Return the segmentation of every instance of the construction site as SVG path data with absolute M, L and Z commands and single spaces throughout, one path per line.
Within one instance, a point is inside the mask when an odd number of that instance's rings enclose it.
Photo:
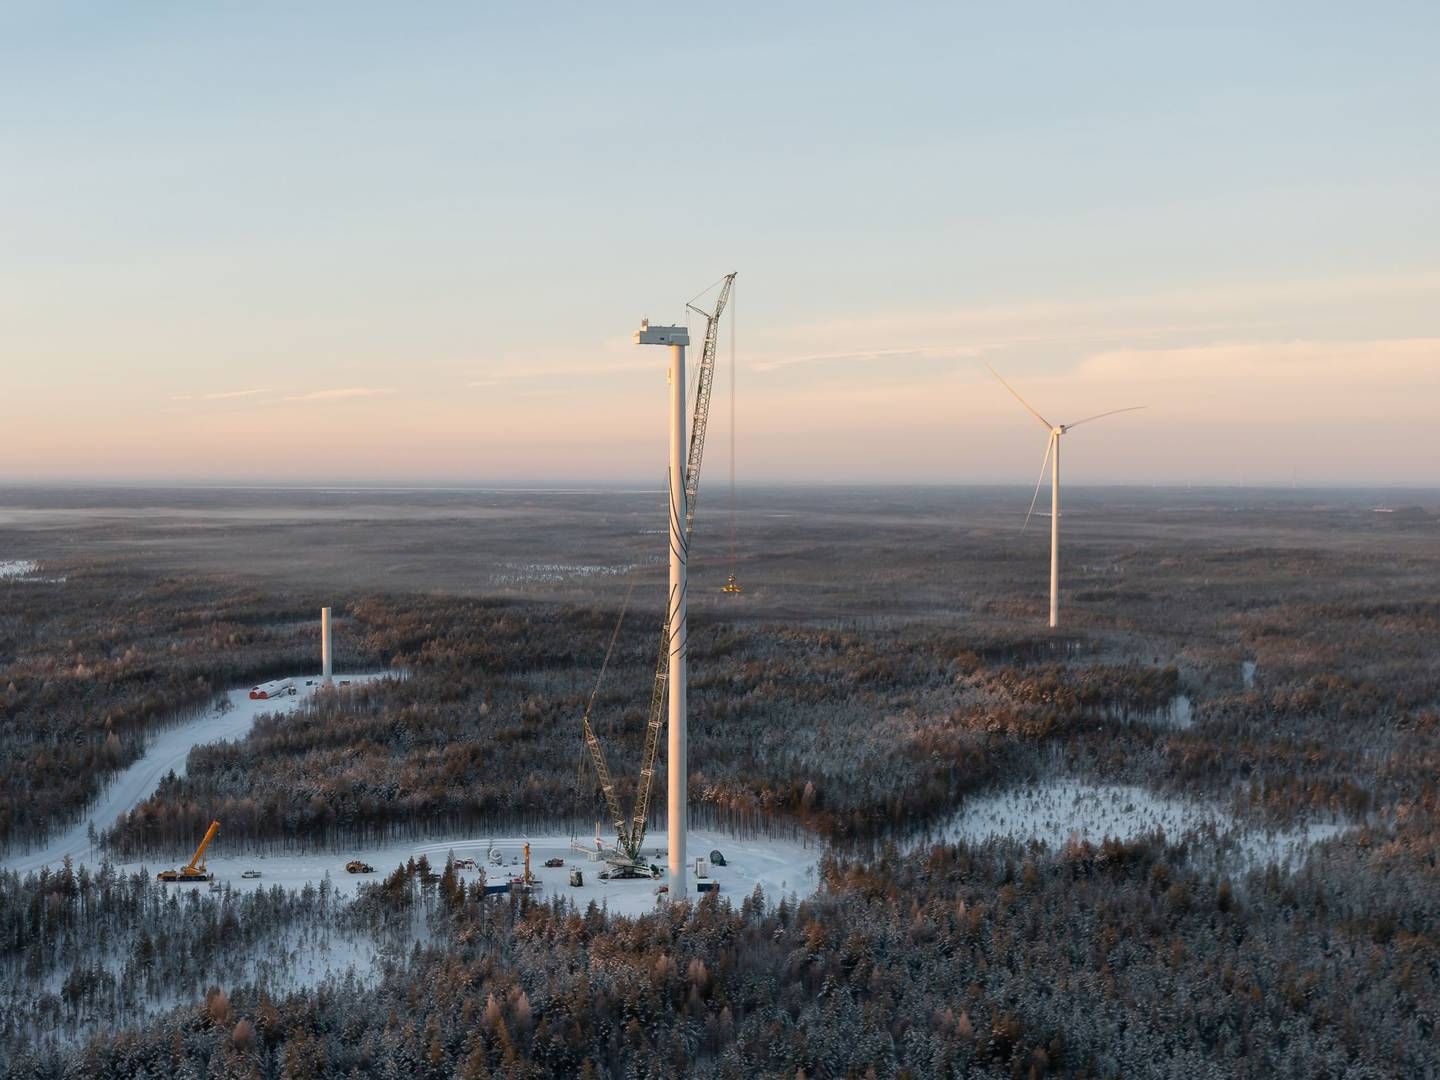
M 590 834 L 433 838 L 421 843 L 393 843 L 329 856 L 316 849 L 304 854 L 243 853 L 223 843 L 211 850 L 225 823 L 212 819 L 187 863 L 158 872 L 156 880 L 167 885 L 204 887 L 211 891 L 330 881 L 341 895 L 422 855 L 433 864 L 454 856 L 458 874 L 490 895 L 525 893 L 593 900 L 616 912 L 637 913 L 680 898 L 748 892 L 757 887 L 802 895 L 814 890 L 818 845 L 800 834 L 794 841 L 690 830 L 688 816 L 688 652 L 689 566 L 724 315 L 731 311 L 728 543 L 722 597 L 738 598 L 744 591 L 736 571 L 734 330 L 731 300 L 736 274 L 728 273 L 686 304 L 686 312 L 703 320 L 698 364 L 687 366 L 690 327 L 642 322 L 632 339 L 638 346 L 662 346 L 665 353 L 668 440 L 663 530 L 668 576 L 638 763 L 616 780 L 600 731 L 617 719 L 596 714 L 639 579 L 632 571 L 578 724 L 578 766 L 572 820 L 583 820 L 595 809 L 603 815 Z M 109 797 L 85 815 L 85 840 L 77 828 L 10 864 L 24 870 L 96 859 L 93 825 L 133 813 L 151 796 L 166 771 L 182 775 L 189 752 L 220 737 L 243 738 L 258 717 L 312 707 L 317 694 L 338 694 L 385 679 L 404 678 L 404 672 L 335 674 L 332 608 L 319 612 L 320 675 L 281 677 L 232 691 L 211 716 L 176 726 L 113 786 Z M 650 805 L 663 744 L 667 799 L 663 815 Z M 663 843 L 650 837 L 657 820 L 663 828 Z M 631 806 L 622 807 L 622 791 L 630 792 Z

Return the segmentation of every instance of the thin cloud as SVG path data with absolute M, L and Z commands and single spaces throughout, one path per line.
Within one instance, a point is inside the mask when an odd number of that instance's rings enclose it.
M 169 400 L 176 401 L 210 401 L 236 399 L 254 396 L 270 392 L 269 388 L 256 388 L 250 389 L 216 392 L 200 394 L 178 394 L 170 395 Z
M 659 363 L 653 358 L 638 358 L 595 364 L 567 364 L 503 370 L 484 373 L 468 383 L 469 387 L 480 388 L 491 387 L 515 382 L 591 376 L 601 376 L 636 372 L 663 370 L 663 361 Z
M 816 353 L 811 356 L 788 356 L 775 360 L 758 360 L 749 367 L 754 372 L 774 372 L 785 367 L 794 367 L 798 364 L 847 364 L 862 360 L 922 360 L 927 351 L 922 348 L 881 348 L 881 350 L 865 351 L 858 353 Z
M 297 402 L 344 399 L 374 397 L 394 394 L 396 390 L 392 387 L 381 388 L 367 387 L 350 387 L 315 391 L 303 394 L 286 396 L 283 400 Z
M 1167 321 L 1194 314 L 1209 322 L 1220 309 L 1248 317 L 1255 311 L 1268 314 L 1278 306 L 1352 303 L 1358 298 L 1415 298 L 1440 293 L 1440 273 L 1425 272 L 1413 274 L 1362 276 L 1249 283 L 1073 300 L 1041 300 L 937 311 L 907 311 L 820 320 L 792 325 L 786 336 L 806 338 L 862 334 L 902 334 L 920 332 L 932 334 L 982 334 L 1011 325 L 1026 327 L 1039 324 L 1094 325 L 1095 321 L 1115 318 L 1134 323 L 1138 316 L 1150 314 Z M 1190 318 L 1180 318 L 1178 328 L 1189 328 Z

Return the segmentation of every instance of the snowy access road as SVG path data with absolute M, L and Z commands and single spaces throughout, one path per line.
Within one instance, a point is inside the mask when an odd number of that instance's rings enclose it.
M 32 852 L 8 856 L 0 865 L 19 872 L 37 871 L 44 865 L 58 866 L 68 854 L 75 863 L 97 861 L 88 837 L 91 822 L 99 832 L 111 827 L 119 813 L 128 812 L 155 792 L 161 780 L 171 771 L 184 776 L 190 750 L 199 745 L 246 738 L 260 715 L 292 713 L 320 687 L 322 679 L 318 676 L 295 678 L 296 694 L 272 700 L 250 700 L 248 687 L 227 692 L 225 703 L 187 721 L 153 731 L 144 756 L 114 777 L 103 792 L 73 826 Z M 337 688 L 343 683 L 357 684 L 394 676 L 392 672 L 334 675 Z

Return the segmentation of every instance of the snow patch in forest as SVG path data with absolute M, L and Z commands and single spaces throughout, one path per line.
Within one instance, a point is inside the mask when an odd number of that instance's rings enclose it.
M 1163 723 L 1167 726 L 1177 729 L 1187 729 L 1193 725 L 1193 702 L 1190 696 L 1180 692 L 1174 696 L 1163 713 Z
M 502 569 L 493 575 L 494 583 L 502 585 L 538 584 L 554 584 L 579 579 L 622 576 L 636 569 L 637 564 L 631 563 L 615 565 L 540 563 L 502 564 Z
M 321 676 L 296 677 L 297 694 L 271 700 L 251 700 L 248 687 L 229 691 L 213 705 L 175 724 L 152 728 L 145 754 L 110 781 L 101 795 L 72 826 L 37 849 L 27 853 L 10 855 L 0 865 L 23 873 L 47 865 L 57 868 L 67 854 L 76 862 L 99 863 L 89 838 L 91 823 L 99 833 L 113 826 L 119 814 L 129 811 L 150 796 L 169 772 L 184 776 L 190 750 L 196 746 L 246 738 L 260 715 L 292 713 L 322 686 Z M 396 675 L 392 671 L 333 676 L 337 684 L 343 681 L 356 685 Z
M 345 993 L 376 984 L 389 964 L 402 964 L 416 943 L 429 944 L 435 937 L 423 910 L 389 920 L 357 918 L 346 900 L 324 887 L 304 890 L 281 904 L 266 896 L 248 904 L 224 889 L 203 904 L 178 896 L 176 905 L 146 906 L 151 918 L 138 925 L 121 925 L 98 941 L 72 929 L 66 932 L 43 977 L 28 985 L 18 976 L 19 960 L 13 956 L 4 969 L 10 979 L 0 980 L 0 1010 L 31 1037 L 73 1041 L 204 1001 L 210 988 L 255 987 L 275 999 L 325 985 Z M 206 919 L 229 921 L 231 927 L 224 944 L 204 933 Z M 187 942 L 191 950 L 180 960 L 170 952 L 178 940 Z M 114 904 L 114 897 L 89 894 L 93 904 Z M 123 894 L 129 886 L 119 877 L 113 891 Z
M 1108 838 L 1127 841 L 1160 829 L 1170 842 L 1191 838 L 1210 848 L 1220 860 L 1250 866 L 1298 866 L 1311 846 L 1345 831 L 1348 822 L 1310 822 L 1287 829 L 1264 829 L 1240 821 L 1221 807 L 1194 800 L 1158 795 L 1138 785 L 1096 784 L 1070 780 L 1059 780 L 968 799 L 963 810 L 942 828 L 943 839 L 979 843 L 996 838 L 1040 842 L 1054 852 L 1073 839 L 1099 843 Z
M 1174 695 L 1164 707 L 1150 710 L 1135 710 L 1127 707 L 1111 706 L 1105 712 L 1111 719 L 1125 723 L 1137 721 L 1165 728 L 1181 730 L 1191 728 L 1194 723 L 1194 702 L 1190 695 L 1182 692 Z
M 1243 688 L 1247 690 L 1253 689 L 1255 684 L 1255 676 L 1257 668 L 1257 663 L 1252 660 L 1246 660 L 1241 663 L 1241 676 Z
M 39 577 L 40 564 L 33 560 L 0 560 L 0 582 L 59 584 L 65 582 L 66 577 Z

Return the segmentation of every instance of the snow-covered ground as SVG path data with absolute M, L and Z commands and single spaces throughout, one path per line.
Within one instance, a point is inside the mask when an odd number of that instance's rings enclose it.
M 1113 706 L 1106 710 L 1110 718 L 1122 723 L 1140 722 L 1163 728 L 1176 729 L 1183 729 L 1192 727 L 1194 723 L 1194 702 L 1190 696 L 1182 692 L 1174 695 L 1164 707 L 1148 711 L 1139 711 Z
M 536 563 L 506 563 L 491 576 L 496 584 L 507 585 L 542 583 L 552 584 L 591 578 L 624 576 L 634 570 L 637 564 L 632 563 L 616 565 Z
M 1169 726 L 1179 729 L 1190 728 L 1193 724 L 1193 701 L 1189 695 L 1181 693 L 1173 697 L 1165 712 L 1165 718 Z
M 1241 675 L 1243 688 L 1249 690 L 1254 688 L 1257 663 L 1252 660 L 1242 661 L 1241 668 Z
M 486 866 L 492 882 L 516 874 L 527 838 L 532 846 L 532 872 L 541 879 L 541 896 L 566 895 L 583 904 L 593 901 L 617 913 L 635 914 L 655 908 L 657 881 L 600 881 L 603 862 L 589 861 L 594 838 L 581 837 L 585 851 L 572 852 L 570 836 L 554 834 L 528 837 L 436 836 L 420 843 L 409 841 L 339 853 L 319 850 L 282 855 L 213 854 L 206 859 L 217 886 L 249 891 L 274 885 L 297 888 L 329 878 L 339 896 L 354 896 L 360 882 L 375 881 L 410 859 L 425 855 L 438 872 L 450 851 L 483 864 L 492 846 L 504 858 L 503 868 Z M 10 856 L 1 865 L 22 872 L 58 867 L 67 854 L 76 865 L 100 861 L 88 838 L 90 823 L 100 832 L 152 794 L 169 771 L 183 776 L 190 750 L 197 745 L 246 738 L 259 715 L 292 713 L 320 687 L 319 676 L 296 678 L 297 694 L 273 700 L 250 700 L 248 687 L 230 691 L 216 708 L 154 732 L 143 757 L 118 775 L 99 798 L 74 825 L 38 849 Z M 729 865 L 709 869 L 723 896 L 744 898 L 759 884 L 767 895 L 809 895 L 816 889 L 819 846 L 788 839 L 745 838 L 710 831 L 691 831 L 688 844 L 693 879 L 694 860 L 721 849 Z M 335 676 L 337 689 L 395 675 L 382 672 Z M 118 869 L 155 871 L 184 863 L 188 850 L 163 866 L 150 861 L 119 864 Z M 664 827 L 658 826 L 646 851 L 663 867 Z M 351 875 L 344 867 L 353 858 L 375 866 L 374 875 Z M 570 887 L 569 871 L 576 866 L 583 871 L 584 886 Z M 210 889 L 208 884 L 173 885 L 174 890 Z M 564 858 L 564 867 L 544 868 L 545 859 Z M 245 870 L 259 870 L 260 878 L 243 878 Z M 479 875 L 466 872 L 462 876 L 472 880 Z
M 1346 822 L 1311 822 L 1288 830 L 1264 829 L 1239 821 L 1222 807 L 1193 800 L 1160 796 L 1140 786 L 1057 780 L 967 800 L 963 810 L 941 829 L 942 839 L 980 842 L 997 837 L 1041 842 L 1056 851 L 1072 838 L 1098 843 L 1107 838 L 1126 840 L 1161 829 L 1172 842 L 1187 833 L 1199 833 L 1214 841 L 1217 855 L 1248 865 L 1298 865 L 1310 846 L 1350 828 Z
M 33 560 L 0 560 L 0 583 L 35 584 L 63 584 L 66 580 L 65 576 L 53 577 L 39 577 L 40 564 Z
M 58 866 L 68 853 L 74 862 L 97 862 L 88 837 L 91 822 L 99 832 L 109 828 L 120 813 L 128 811 L 150 796 L 169 772 L 184 776 L 189 750 L 198 745 L 246 738 L 259 715 L 291 713 L 321 686 L 320 676 L 296 678 L 297 694 L 273 700 L 250 700 L 248 687 L 229 691 L 221 703 L 194 718 L 154 730 L 144 755 L 114 778 L 99 797 L 72 826 L 37 849 L 24 853 L 13 853 L 1 863 L 5 868 L 25 872 L 47 865 Z M 338 691 L 343 691 L 342 683 L 358 684 L 395 675 L 384 672 L 334 676 Z
M 294 889 L 329 878 L 338 896 L 353 896 L 362 882 L 376 882 L 412 858 L 426 857 L 436 872 L 441 871 L 451 851 L 458 860 L 472 857 L 493 884 L 521 874 L 524 842 L 531 843 L 531 872 L 540 879 L 539 897 L 564 896 L 583 906 L 592 901 L 617 914 L 636 915 L 656 908 L 658 880 L 601 881 L 599 874 L 606 864 L 591 859 L 594 837 L 577 837 L 584 851 L 573 851 L 569 835 L 537 835 L 529 837 L 474 837 L 398 843 L 337 853 L 319 852 L 284 855 L 217 855 L 206 860 L 217 884 L 243 892 L 277 885 Z M 738 838 L 718 832 L 691 831 L 688 844 L 692 898 L 699 895 L 695 887 L 694 861 L 717 849 L 727 858 L 726 867 L 708 867 L 709 880 L 718 883 L 720 894 L 738 903 L 759 885 L 768 897 L 812 895 L 818 885 L 817 866 L 821 847 L 779 838 Z M 349 874 L 344 867 L 353 858 L 374 866 L 374 874 Z M 664 844 L 645 848 L 652 862 L 665 867 Z M 120 864 L 123 871 L 164 869 L 149 862 Z M 569 886 L 569 874 L 573 868 L 580 868 L 585 883 L 580 887 Z M 172 886 L 176 891 L 210 889 L 204 883 Z M 498 867 L 487 860 L 492 847 L 503 859 Z M 543 866 L 551 857 L 565 860 L 562 867 Z M 478 879 L 479 872 L 460 871 L 466 882 Z M 259 870 L 261 877 L 248 879 L 241 875 L 248 870 Z M 663 842 L 665 831 L 660 826 L 653 835 Z

